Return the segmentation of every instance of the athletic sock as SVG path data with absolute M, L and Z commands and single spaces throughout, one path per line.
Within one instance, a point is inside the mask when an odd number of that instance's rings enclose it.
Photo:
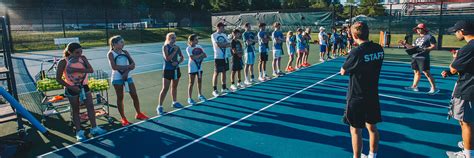
M 368 158 L 376 158 L 377 153 L 375 153 L 369 152 Z
M 467 158 L 471 158 L 472 153 L 473 155 L 473 150 L 463 150 L 463 152 L 466 157 Z
M 226 86 L 226 84 L 223 84 L 222 87 L 222 89 L 227 89 Z
M 173 105 L 177 103 L 177 101 L 172 101 L 172 103 Z
M 245 81 L 249 81 L 248 80 L 247 76 L 243 77 L 245 78 Z
M 213 86 L 214 91 L 218 90 L 217 89 L 217 86 Z
M 251 79 L 254 79 L 254 75 L 251 75 Z
M 239 79 L 238 82 L 239 83 L 243 82 Z
M 236 83 L 233 81 L 230 83 L 233 85 Z

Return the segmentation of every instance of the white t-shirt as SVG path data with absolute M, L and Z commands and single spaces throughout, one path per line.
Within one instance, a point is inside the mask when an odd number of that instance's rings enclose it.
M 217 42 L 231 43 L 230 42 L 230 41 L 225 33 L 220 33 L 216 32 L 211 35 L 211 40 L 213 45 L 214 53 L 214 59 L 224 59 L 230 57 L 230 52 L 227 51 L 227 48 L 219 48 L 217 44 Z
M 327 36 L 327 34 L 326 33 L 322 31 L 323 32 L 320 32 L 318 36 L 319 40 L 319 44 L 322 45 L 327 45 L 327 40 L 326 42 Z
M 188 66 L 188 73 L 195 73 L 199 71 L 202 71 L 202 67 L 201 66 L 198 70 L 198 67 L 196 63 L 191 57 L 193 55 L 199 55 L 201 53 L 205 53 L 200 45 L 196 45 L 195 47 L 188 46 L 186 49 L 187 54 L 189 59 Z M 202 51 L 198 50 L 201 49 Z M 202 65 L 202 62 L 201 63 Z

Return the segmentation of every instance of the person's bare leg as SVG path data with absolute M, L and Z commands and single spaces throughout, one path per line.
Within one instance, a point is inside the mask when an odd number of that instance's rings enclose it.
M 171 82 L 170 80 L 166 79 L 163 78 L 162 85 L 163 86 L 161 91 L 160 93 L 159 102 L 158 100 L 158 105 L 162 105 L 168 91 L 170 86 L 170 82 Z
M 378 148 L 380 137 L 376 124 L 372 124 L 366 123 L 366 127 L 369 133 L 370 149 L 370 153 L 377 153 L 378 149 Z
M 351 126 L 350 129 L 352 143 L 353 153 L 353 157 L 356 158 L 360 158 L 362 150 L 363 145 L 362 142 L 362 130 L 360 129 L 355 128 Z
M 254 74 L 254 65 L 252 64 L 250 65 L 249 66 L 250 78 L 253 79 L 255 78 L 253 78 Z
M 232 71 L 231 74 L 231 83 L 235 83 L 235 77 L 236 71 Z
M 222 71 L 222 76 L 221 80 L 222 84 L 226 84 L 226 71 L 224 71 L 223 73 Z
M 273 73 L 276 73 L 277 71 L 277 67 L 276 69 L 277 65 L 276 67 L 277 61 L 277 59 L 273 59 L 272 63 L 272 67 Z
M 124 118 L 126 118 L 124 112 L 124 105 L 123 100 L 124 98 L 123 85 L 113 85 L 116 93 L 117 98 L 116 100 L 117 108 L 121 117 Z
M 421 73 L 417 70 L 414 70 L 414 78 L 412 88 L 414 88 L 418 86 L 419 81 L 421 77 Z
M 427 71 L 423 71 L 424 74 L 427 78 L 430 84 L 432 89 L 436 89 L 435 79 L 434 78 L 431 74 L 429 70 L 425 70 Z
M 472 150 L 472 131 L 471 124 L 466 122 L 460 121 L 460 123 L 462 131 L 462 136 L 464 148 L 464 150 Z
M 198 92 L 199 96 L 202 96 L 202 78 L 199 78 L 198 76 Z
M 79 113 L 80 113 L 79 101 L 79 97 L 78 96 L 74 96 L 72 97 L 68 97 L 69 100 L 71 105 L 72 115 L 72 121 L 74 125 L 76 132 L 80 130 L 82 130 L 80 122 L 80 117 Z
M 293 55 L 290 55 L 289 60 L 287 65 L 287 69 L 292 66 L 293 59 Z
M 213 85 L 212 83 L 213 87 L 215 87 L 217 86 L 218 78 L 218 72 L 214 71 L 213 78 Z
M 140 104 L 137 92 L 136 87 L 134 83 L 129 83 L 129 87 L 130 91 L 129 93 L 132 99 L 134 106 L 135 109 L 137 114 L 140 113 L 141 113 Z
M 96 121 L 95 111 L 92 99 L 92 95 L 91 92 L 90 92 L 86 93 L 85 106 L 86 104 L 86 106 L 89 120 L 91 124 L 92 129 L 93 128 L 97 126 Z
M 244 69 L 244 76 L 246 80 L 250 78 L 248 74 L 249 74 L 249 65 L 247 64 L 245 64 Z
M 198 75 L 193 75 L 189 74 L 189 78 L 188 91 L 188 98 L 192 98 L 192 93 L 195 80 L 195 76 L 196 76 Z
M 179 79 L 175 79 L 177 80 L 172 80 L 171 82 L 172 86 L 171 88 L 172 98 L 175 103 L 177 100 L 177 88 L 179 83 Z

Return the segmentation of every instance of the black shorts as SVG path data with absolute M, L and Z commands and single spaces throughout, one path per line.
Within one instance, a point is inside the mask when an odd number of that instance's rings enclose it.
M 81 93 L 75 92 L 67 88 L 65 90 L 65 94 L 68 96 L 77 96 Z M 90 92 L 90 89 L 88 85 L 84 85 L 83 87 L 85 92 L 86 93 Z
M 188 74 L 192 75 L 197 75 L 198 73 L 199 72 L 195 72 L 191 73 Z M 203 73 L 203 71 L 200 71 L 201 76 Z
M 430 70 L 430 58 L 428 57 L 415 57 L 413 58 L 412 56 L 411 67 L 413 70 L 424 71 Z
M 215 59 L 215 72 L 221 73 L 219 72 L 225 72 L 229 70 L 229 64 L 228 59 Z
M 268 61 L 268 53 L 260 53 L 260 61 Z
M 374 124 L 375 124 L 382 121 L 381 117 L 381 113 L 379 101 L 378 100 L 374 101 L 370 101 L 362 99 L 352 99 L 347 102 L 347 104 L 346 109 L 343 118 L 343 122 L 355 128 L 366 128 L 365 123 Z
M 163 73 L 163 78 L 170 80 L 179 79 L 181 76 L 180 68 L 178 67 L 176 71 L 177 71 L 177 78 L 175 78 L 175 70 L 164 70 Z
M 233 57 L 232 62 L 232 71 L 239 71 L 243 69 L 243 63 L 242 58 L 237 57 Z

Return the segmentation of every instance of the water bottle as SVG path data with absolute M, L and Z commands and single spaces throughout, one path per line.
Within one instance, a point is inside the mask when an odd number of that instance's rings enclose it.
M 101 98 L 101 94 L 99 93 L 97 93 L 96 96 L 96 100 L 97 104 L 100 104 L 102 100 Z
M 128 82 L 125 82 L 124 84 L 125 92 L 129 93 L 130 91 Z

